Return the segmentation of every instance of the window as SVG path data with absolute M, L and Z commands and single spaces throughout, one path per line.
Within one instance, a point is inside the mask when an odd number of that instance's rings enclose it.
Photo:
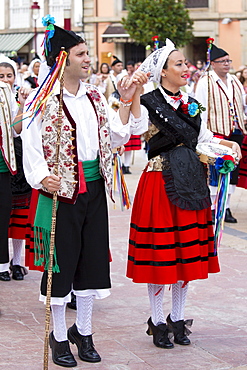
M 208 0 L 186 0 L 185 3 L 185 7 L 190 8 L 206 8 L 210 5 L 208 5 Z
M 10 9 L 9 7 L 10 15 L 10 27 L 11 29 L 18 28 L 28 28 L 30 25 L 30 2 L 27 0 L 14 0 L 10 1 Z

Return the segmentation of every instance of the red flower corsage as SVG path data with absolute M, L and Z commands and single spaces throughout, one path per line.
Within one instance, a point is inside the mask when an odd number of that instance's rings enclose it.
M 180 106 L 184 114 L 188 114 L 188 103 L 184 104 L 184 103 Z

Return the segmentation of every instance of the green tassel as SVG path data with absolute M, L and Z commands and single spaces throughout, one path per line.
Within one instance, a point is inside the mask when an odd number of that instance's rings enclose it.
M 34 226 L 34 249 L 35 257 L 34 264 L 37 266 L 44 266 L 44 270 L 48 270 L 49 266 L 50 241 L 50 231 L 44 229 L 40 227 Z M 56 247 L 54 246 L 53 262 L 53 266 L 52 271 L 55 273 L 59 273 L 60 271 L 59 267 L 57 263 Z

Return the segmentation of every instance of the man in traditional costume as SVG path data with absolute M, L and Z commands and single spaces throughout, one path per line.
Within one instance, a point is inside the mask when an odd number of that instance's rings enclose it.
M 199 80 L 196 90 L 195 97 L 206 109 L 201 115 L 202 119 L 206 122 L 209 129 L 218 137 L 237 142 L 241 146 L 243 138 L 243 134 L 246 134 L 244 110 L 246 107 L 246 96 L 242 85 L 239 81 L 236 76 L 229 74 L 231 61 L 228 52 L 219 48 L 212 44 L 210 55 L 210 59 L 212 70 L 206 75 Z M 232 216 L 230 208 L 230 195 L 234 192 L 238 179 L 239 168 L 232 172 L 225 218 L 225 222 L 236 223 L 237 219 Z M 212 183 L 210 189 L 212 204 L 212 209 L 214 209 L 214 204 L 217 188 L 217 177 Z
M 147 75 L 140 71 L 134 82 L 127 79 L 123 80 L 119 89 L 121 96 L 121 104 L 118 114 L 110 110 L 104 97 L 96 87 L 80 81 L 87 76 L 90 63 L 87 46 L 84 40 L 73 32 L 52 25 L 55 20 L 48 16 L 44 18 L 43 24 L 48 26 L 48 35 L 46 53 L 47 65 L 52 67 L 63 46 L 68 53 L 64 74 L 63 104 L 59 166 L 59 177 L 53 174 L 56 140 L 56 133 L 59 105 L 58 80 L 48 99 L 43 113 L 37 115 L 33 119 L 26 119 L 22 134 L 24 158 L 24 168 L 27 180 L 32 187 L 40 190 L 36 219 L 38 235 L 42 232 L 42 241 L 44 245 L 50 233 L 45 231 L 51 193 L 57 190 L 59 203 L 57 208 L 54 262 L 54 269 L 59 272 L 53 274 L 51 297 L 51 307 L 53 319 L 53 330 L 50 334 L 49 339 L 54 363 L 66 367 L 74 367 L 77 363 L 69 348 L 69 341 L 77 345 L 80 359 L 91 363 L 101 361 L 101 357 L 95 349 L 92 338 L 92 327 L 91 320 L 94 298 L 100 299 L 108 296 L 110 287 L 108 218 L 105 185 L 110 196 L 112 196 L 112 156 L 111 149 L 125 143 L 132 133 L 143 133 L 147 128 L 147 119 L 140 109 L 138 89 L 147 81 Z M 66 303 L 70 301 L 72 289 L 76 296 L 77 312 L 76 322 L 67 332 L 65 318 Z M 42 277 L 40 301 L 45 301 L 47 281 L 47 270 Z M 37 91 L 28 100 L 32 102 Z
M 122 76 L 123 68 L 123 62 L 115 56 L 113 56 L 114 58 L 114 60 L 111 65 L 111 70 L 106 80 L 105 81 L 106 89 L 104 94 L 106 98 L 110 104 L 109 99 L 114 92 L 117 91 L 117 84 L 119 80 Z M 114 97 L 119 99 L 120 96 L 117 95 L 117 92 Z M 124 73 L 127 74 L 127 73 L 128 72 Z

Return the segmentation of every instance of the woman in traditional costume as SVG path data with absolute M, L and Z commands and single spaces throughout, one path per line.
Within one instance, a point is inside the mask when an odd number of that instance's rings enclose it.
M 26 89 L 21 90 L 18 95 L 19 102 L 19 108 L 16 102 L 13 88 L 16 74 L 12 61 L 6 57 L 2 57 L 0 61 L 0 133 L 0 202 L 1 206 L 0 219 L 0 281 L 10 281 L 9 267 L 12 273 L 12 278 L 16 280 L 22 280 L 26 270 L 20 264 L 23 239 L 23 231 L 25 227 L 25 216 L 28 211 L 28 192 L 24 185 L 24 182 L 20 182 L 20 177 L 25 176 L 19 172 L 21 164 L 20 143 L 14 143 L 14 139 L 21 130 L 21 120 L 25 99 L 27 95 Z M 13 241 L 13 260 L 9 266 L 9 257 L 8 232 Z M 12 209 L 12 225 L 9 229 L 11 210 Z M 11 127 L 14 117 L 16 123 L 15 127 Z M 18 162 L 15 153 L 19 154 L 19 161 Z
M 196 151 L 196 145 L 200 142 L 211 142 L 218 143 L 228 146 L 242 158 L 238 144 L 213 137 L 212 133 L 206 128 L 206 124 L 200 120 L 200 111 L 203 109 L 198 102 L 179 89 L 187 83 L 188 68 L 183 54 L 177 50 L 171 40 L 166 40 L 166 45 L 150 54 L 138 69 L 147 72 L 151 72 L 150 80 L 160 85 L 153 91 L 141 96 L 141 103 L 149 112 L 149 130 L 145 135 L 149 148 L 148 157 L 149 161 L 140 179 L 133 206 L 130 231 L 127 272 L 127 276 L 137 283 L 147 283 L 151 309 L 151 316 L 148 320 L 148 327 L 147 334 L 153 335 L 153 342 L 157 347 L 166 348 L 175 347 L 168 337 L 169 331 L 173 333 L 175 343 L 182 345 L 190 345 L 186 324 L 191 324 L 192 320 L 184 321 L 184 310 L 189 281 L 208 278 L 208 273 L 216 273 L 220 271 L 217 252 L 214 247 L 214 235 L 211 212 L 211 204 L 204 165 L 200 161 Z M 172 284 L 172 309 L 166 320 L 163 311 L 163 297 L 166 284 Z

